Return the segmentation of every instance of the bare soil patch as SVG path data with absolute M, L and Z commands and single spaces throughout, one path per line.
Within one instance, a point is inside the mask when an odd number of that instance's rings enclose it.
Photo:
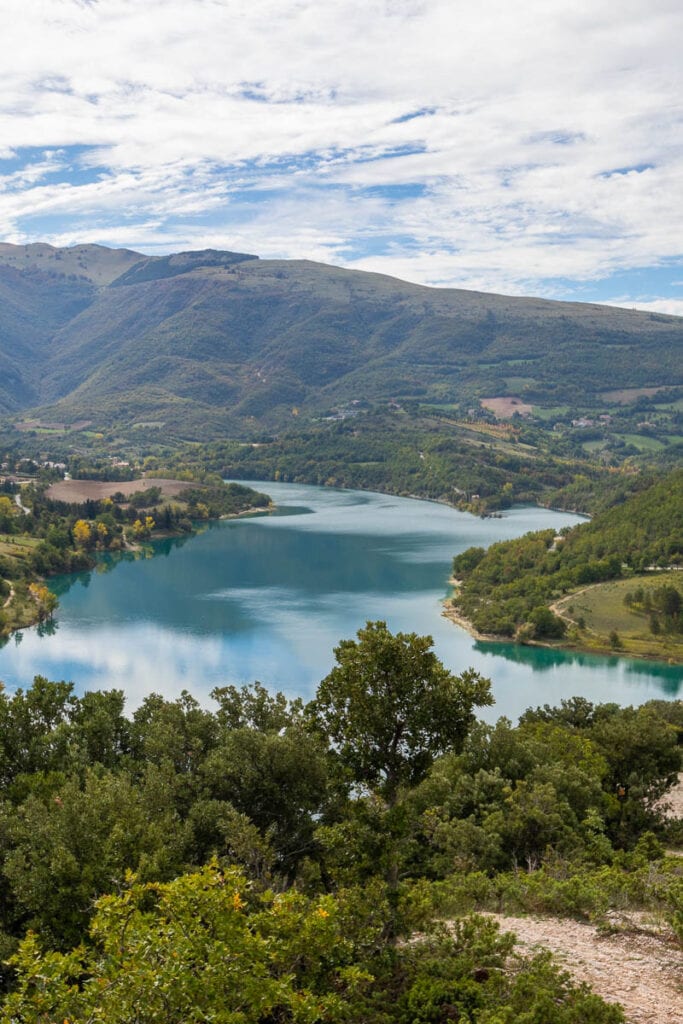
M 516 397 L 509 397 L 501 396 L 481 399 L 480 404 L 491 411 L 500 419 L 509 419 L 516 413 L 523 415 L 529 415 L 533 410 L 533 406 Z
M 658 930 L 619 932 L 604 935 L 598 932 L 595 926 L 567 919 L 520 917 L 491 914 L 503 931 L 513 931 L 523 952 L 540 948 L 550 950 L 564 969 L 577 981 L 589 984 L 593 990 L 608 1002 L 622 1004 L 628 1024 L 683 1024 L 683 953 L 667 932 Z
M 683 818 L 683 773 L 679 773 L 678 782 L 660 801 L 661 805 L 666 808 L 667 817 L 674 819 L 679 819 Z
M 139 491 L 143 491 L 153 487 L 160 487 L 162 496 L 168 498 L 176 497 L 194 485 L 189 482 L 163 478 L 145 478 L 131 481 L 118 481 L 106 482 L 91 480 L 63 480 L 51 485 L 47 492 L 47 497 L 54 500 L 70 503 L 79 503 L 89 500 L 99 500 L 117 493 L 121 493 L 127 496 Z

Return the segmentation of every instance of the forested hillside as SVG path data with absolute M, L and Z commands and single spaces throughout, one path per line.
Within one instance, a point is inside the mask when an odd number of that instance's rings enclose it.
M 458 610 L 481 632 L 513 637 L 521 629 L 520 639 L 563 637 L 566 624 L 546 607 L 553 600 L 580 587 L 637 573 L 649 568 L 678 569 L 683 563 L 683 469 L 677 469 L 637 494 L 599 514 L 590 522 L 565 531 L 558 538 L 550 531 L 527 534 L 522 538 L 493 545 L 489 549 L 471 548 L 454 558 L 453 575 L 461 581 L 453 601 Z M 680 590 L 677 572 L 668 579 L 663 573 L 661 580 Z M 682 624 L 675 615 L 670 625 L 673 632 L 683 632 Z
M 91 245 L 62 250 L 45 245 L 0 247 L 0 293 L 4 298 L 0 324 L 0 357 L 9 375 L 0 380 L 0 411 L 41 406 L 44 422 L 66 424 L 93 419 L 99 429 L 114 425 L 129 430 L 137 424 L 185 438 L 216 436 L 228 430 L 245 435 L 259 427 L 280 428 L 298 417 L 348 414 L 364 403 L 417 401 L 459 407 L 461 416 L 480 401 L 514 395 L 521 408 L 538 406 L 550 411 L 617 404 L 622 400 L 603 397 L 607 380 L 611 389 L 644 389 L 644 395 L 681 383 L 680 350 L 683 332 L 681 319 L 614 308 L 416 286 L 395 279 L 306 262 L 261 260 L 249 255 L 210 250 L 158 258 Z
M 682 703 L 653 702 L 637 710 L 576 700 L 527 712 L 516 727 L 504 718 L 491 727 L 475 721 L 477 709 L 491 702 L 488 680 L 469 669 L 454 677 L 435 659 L 429 638 L 392 633 L 379 621 L 338 645 L 335 665 L 307 706 L 256 686 L 214 690 L 214 710 L 200 706 L 188 693 L 173 701 L 152 693 L 129 715 L 120 691 L 75 694 L 70 685 L 37 678 L 26 692 L 0 693 L 0 949 L 3 955 L 1 1024 L 176 1022 L 428 1024 L 453 1020 L 478 1024 L 620 1024 L 624 1016 L 560 972 L 547 955 L 513 953 L 514 939 L 472 910 L 532 910 L 608 922 L 615 907 L 646 910 L 672 928 L 670 941 L 683 941 L 683 862 L 661 846 L 681 842 L 680 824 L 666 822 L 660 802 L 681 770 Z

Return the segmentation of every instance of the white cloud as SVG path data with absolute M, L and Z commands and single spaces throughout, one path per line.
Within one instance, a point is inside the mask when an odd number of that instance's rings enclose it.
M 653 312 L 679 316 L 683 316 L 683 299 L 670 298 L 662 298 L 645 301 L 624 299 L 605 300 L 605 305 L 623 306 L 627 306 L 640 311 Z
M 97 239 L 157 250 L 192 246 L 205 237 L 216 245 L 269 254 L 325 259 L 393 273 L 415 280 L 511 290 L 553 288 L 551 278 L 593 279 L 679 257 L 683 232 L 680 40 L 683 10 L 671 0 L 624 0 L 617 9 L 609 0 L 525 0 L 520 4 L 489 0 L 472 5 L 459 0 L 184 0 L 104 0 L 90 4 L 66 0 L 1 0 L 4 63 L 0 71 L 0 158 L 32 148 L 36 152 L 0 179 L 0 232 L 8 239 Z M 385 193 L 387 185 L 415 186 L 414 193 Z M 266 197 L 247 203 L 256 188 Z

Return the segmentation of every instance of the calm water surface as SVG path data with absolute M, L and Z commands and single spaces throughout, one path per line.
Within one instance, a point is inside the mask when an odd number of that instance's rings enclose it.
M 451 556 L 473 544 L 484 545 L 536 529 L 574 524 L 579 517 L 533 508 L 514 509 L 500 519 L 479 519 L 437 504 L 366 493 L 266 482 L 255 485 L 271 494 L 278 505 L 277 514 L 212 524 L 196 538 L 155 542 L 147 559 L 106 561 L 95 571 L 56 580 L 60 606 L 52 635 L 31 628 L 0 649 L 0 676 L 10 688 L 28 685 L 35 674 L 74 681 L 77 689 L 122 688 L 133 707 L 151 690 L 172 697 L 185 688 L 204 701 L 216 685 L 255 681 L 308 699 L 333 663 L 333 648 L 340 639 L 351 636 L 369 619 L 386 619 L 391 629 L 433 635 L 438 655 L 454 672 L 472 666 L 492 679 L 497 704 L 486 717 L 515 716 L 530 704 L 553 703 L 573 694 L 622 703 L 639 703 L 654 697 L 674 697 L 683 693 L 683 672 L 680 667 L 477 642 L 440 615 L 440 603 L 447 593 Z

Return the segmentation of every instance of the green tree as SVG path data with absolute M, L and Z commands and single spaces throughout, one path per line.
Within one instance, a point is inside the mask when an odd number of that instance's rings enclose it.
M 60 784 L 57 777 L 32 776 L 33 790 L 16 810 L 7 804 L 0 805 L 0 852 L 3 880 L 10 887 L 1 907 L 4 929 L 18 935 L 30 927 L 57 946 L 76 943 L 83 937 L 95 898 L 122 884 L 127 869 L 140 871 L 146 880 L 169 877 L 183 867 L 183 854 L 190 835 L 169 805 L 169 797 L 150 786 L 135 786 L 128 775 L 87 770 L 82 786 L 76 777 Z
M 350 781 L 379 791 L 390 807 L 396 802 L 400 788 L 414 786 L 424 778 L 435 758 L 448 751 L 461 747 L 474 720 L 474 708 L 493 704 L 489 681 L 470 668 L 457 677 L 444 667 L 432 650 L 433 638 L 401 633 L 392 636 L 384 621 L 376 621 L 357 632 L 358 640 L 344 640 L 335 650 L 337 664 L 319 686 L 315 698 L 308 710 L 315 725 L 333 744 L 334 758 Z
M 320 813 L 327 791 L 327 779 L 325 749 L 319 737 L 307 733 L 298 725 L 292 725 L 281 731 L 263 731 L 245 727 L 231 730 L 220 745 L 208 755 L 200 773 L 212 799 L 229 802 L 238 811 L 248 816 L 270 842 L 277 855 L 277 867 L 292 879 L 298 863 L 305 856 L 311 854 L 316 815 Z
M 296 1024 L 353 1020 L 352 1004 L 354 992 L 372 979 L 356 962 L 361 959 L 358 937 L 348 938 L 344 910 L 331 896 L 310 900 L 298 893 L 251 895 L 246 879 L 235 869 L 220 870 L 214 862 L 195 874 L 183 875 L 166 884 L 141 884 L 131 879 L 122 894 L 101 898 L 91 928 L 91 946 L 79 946 L 68 954 L 43 953 L 35 936 L 29 935 L 12 961 L 18 973 L 18 990 L 7 998 L 0 1020 L 1 1024 L 35 1024 L 40 1020 L 74 1024 L 156 1024 L 163 1021 L 172 1024 L 247 1024 L 258 1021 L 286 1021 Z M 373 926 L 368 927 L 363 938 L 372 940 Z

